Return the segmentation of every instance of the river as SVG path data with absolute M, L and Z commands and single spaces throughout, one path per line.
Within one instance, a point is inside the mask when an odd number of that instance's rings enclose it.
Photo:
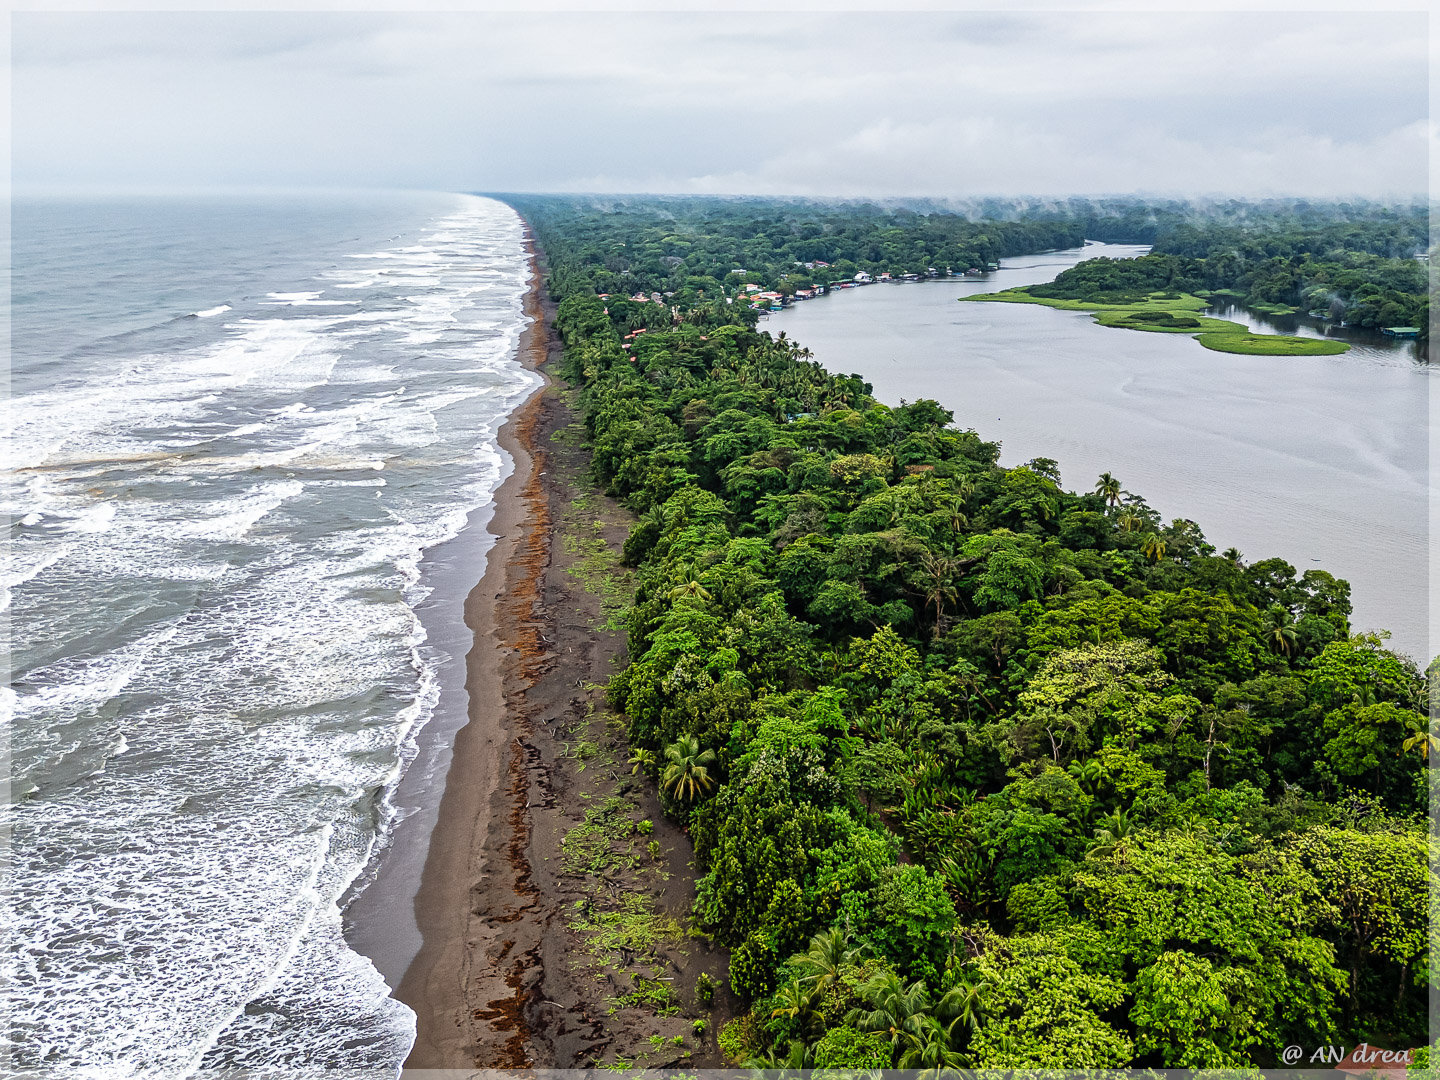
M 1194 519 L 1217 549 L 1237 547 L 1249 563 L 1278 555 L 1302 571 L 1322 568 L 1352 582 L 1353 629 L 1391 631 L 1390 646 L 1424 665 L 1440 635 L 1428 607 L 1429 400 L 1437 385 L 1431 367 L 1417 358 L 1416 344 L 1321 326 L 1308 319 L 1270 320 L 1233 306 L 1214 313 L 1261 329 L 1346 338 L 1353 348 L 1338 356 L 1246 356 L 1208 351 L 1190 337 L 1100 327 L 1087 313 L 1033 305 L 956 303 L 956 297 L 1048 281 L 1083 258 L 1141 256 L 1144 247 L 1091 243 L 1085 247 L 1008 259 L 984 277 L 869 286 L 832 293 L 769 316 L 761 328 L 789 334 L 831 371 L 860 374 L 885 404 L 930 397 L 955 412 L 956 423 L 1002 444 L 1001 464 L 1013 466 L 1039 456 L 1057 460 L 1067 488 L 1089 491 L 1102 470 L 1112 473 L 1165 517 Z

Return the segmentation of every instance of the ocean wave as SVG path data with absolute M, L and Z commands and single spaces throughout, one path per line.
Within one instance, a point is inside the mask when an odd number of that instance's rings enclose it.
M 214 323 L 219 339 L 175 353 L 138 351 L 111 361 L 86 384 L 26 396 L 12 418 L 33 472 L 9 474 L 0 493 L 39 543 L 11 575 L 31 574 L 17 655 L 26 658 L 15 740 L 18 794 L 29 794 L 15 815 L 13 1026 L 17 1065 L 77 1066 L 102 1072 L 184 1077 L 200 1066 L 398 1068 L 413 1037 L 413 1018 L 341 936 L 338 902 L 363 877 L 398 815 L 390 796 L 433 710 L 446 657 L 427 644 L 414 608 L 424 600 L 423 553 L 465 529 L 470 512 L 490 501 L 504 471 L 494 431 L 539 381 L 515 362 L 527 268 L 514 213 L 468 196 L 415 246 L 374 254 L 408 276 L 436 279 L 412 304 L 386 288 L 348 313 Z M 276 290 L 267 299 L 287 303 L 320 300 L 324 290 Z M 479 305 L 485 332 L 455 318 Z M 465 265 L 487 259 L 497 273 L 476 276 Z
M 30 547 L 39 545 L 20 544 L 11 542 L 4 554 L 4 569 L 0 571 L 0 587 L 10 589 L 33 579 L 45 570 L 61 561 L 70 550 L 72 545 L 64 543 L 55 544 L 40 550 L 26 561 Z M 39 514 L 29 514 L 23 521 L 28 524 L 37 524 L 44 516 Z
M 234 508 L 217 516 L 179 523 L 174 527 L 174 535 L 216 540 L 238 540 L 260 520 L 288 499 L 296 497 L 303 492 L 305 485 L 297 480 L 255 487 L 233 502 Z

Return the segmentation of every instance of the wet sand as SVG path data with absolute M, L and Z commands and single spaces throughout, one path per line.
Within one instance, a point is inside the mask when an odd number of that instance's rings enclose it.
M 484 574 L 465 599 L 464 618 L 473 642 L 465 655 L 465 721 L 455 733 L 433 827 L 407 839 L 411 853 L 391 852 L 386 872 L 346 911 L 351 943 L 373 960 L 417 1019 L 417 1036 L 405 1070 L 582 1066 L 638 1058 L 648 1065 L 720 1063 L 714 1035 L 736 1008 L 727 988 L 727 956 L 683 932 L 694 895 L 692 849 L 684 830 L 665 820 L 651 783 L 629 775 L 622 721 L 608 712 L 600 684 L 624 661 L 624 633 L 605 623 L 601 596 L 622 572 L 614 560 L 632 522 L 625 510 L 587 486 L 587 458 L 564 387 L 546 373 L 546 385 L 519 408 L 498 436 L 515 467 L 496 495 Z M 659 924 L 675 928 L 635 954 L 603 952 L 576 913 L 627 909 L 644 895 Z M 548 330 L 554 307 L 542 297 L 538 265 L 526 310 L 532 321 L 520 343 L 522 363 L 533 370 L 556 369 L 561 349 Z M 580 871 L 562 856 L 562 841 L 600 806 L 614 809 L 596 863 Z M 667 1007 L 621 1001 L 662 967 L 676 999 Z M 720 986 L 712 1005 L 698 1001 L 693 988 L 702 971 Z M 432 733 L 431 757 L 441 758 L 451 735 L 442 727 Z M 465 574 L 463 550 L 457 554 L 454 579 Z M 692 1025 L 702 1017 L 708 1030 L 697 1038 Z
M 490 954 L 503 928 L 526 910 L 530 896 L 523 860 L 516 857 L 524 832 L 516 833 L 515 797 L 524 780 L 524 753 L 519 740 L 529 729 L 507 698 L 507 682 L 530 678 L 541 657 L 534 576 L 545 551 L 548 521 L 533 446 L 543 389 L 528 399 L 502 428 L 498 440 L 513 462 L 513 472 L 497 492 L 489 530 L 496 538 L 482 578 L 465 599 L 465 623 L 473 633 L 473 645 L 466 656 L 467 722 L 455 735 L 447 779 L 414 904 L 423 944 L 398 985 L 395 996 L 417 1014 L 417 1038 L 406 1068 L 456 1068 L 481 1063 L 508 1068 L 527 1064 L 518 1018 L 500 1003 L 488 1012 L 469 1007 L 475 996 L 502 1003 L 515 998 L 517 989 L 504 965 L 475 965 L 476 957 Z M 545 358 L 546 332 L 534 283 L 525 305 L 532 322 L 521 339 L 520 354 L 525 367 L 537 370 Z M 477 904 L 475 893 L 482 893 L 489 902 Z

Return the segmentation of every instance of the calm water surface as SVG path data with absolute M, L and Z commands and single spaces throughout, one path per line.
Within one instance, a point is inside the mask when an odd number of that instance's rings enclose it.
M 1040 455 L 1058 460 L 1066 487 L 1088 491 L 1100 472 L 1109 470 L 1165 517 L 1193 518 L 1220 550 L 1235 545 L 1250 562 L 1278 555 L 1302 571 L 1320 567 L 1352 582 L 1355 629 L 1392 631 L 1391 646 L 1423 662 L 1432 652 L 1427 645 L 1429 396 L 1436 384 L 1430 366 L 1417 359 L 1414 345 L 1359 334 L 1346 355 L 1313 357 L 1241 356 L 1208 351 L 1189 337 L 1101 328 L 1087 314 L 1032 305 L 956 303 L 958 296 L 1047 281 L 1084 258 L 1139 256 L 1146 248 L 1092 243 L 1086 247 L 1006 260 L 999 271 L 981 278 L 861 287 L 804 303 L 769 318 L 761 327 L 789 334 L 831 370 L 858 373 L 873 383 L 877 397 L 889 405 L 926 396 L 955 411 L 956 422 L 1002 443 L 1002 463 L 1013 466 Z M 1233 307 L 1217 314 L 1263 329 L 1317 336 L 1337 334 L 1308 319 L 1268 320 Z

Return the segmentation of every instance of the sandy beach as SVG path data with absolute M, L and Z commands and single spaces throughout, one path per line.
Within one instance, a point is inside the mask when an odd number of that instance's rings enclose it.
M 624 659 L 624 636 L 612 620 L 615 582 L 628 578 L 617 557 L 632 520 L 626 511 L 588 486 L 582 432 L 554 371 L 560 355 L 537 264 L 525 311 L 532 321 L 520 342 L 520 360 L 547 382 L 516 411 L 498 436 L 515 467 L 496 495 L 483 575 L 466 596 L 463 615 L 472 641 L 465 658 L 464 716 L 452 742 L 447 775 L 428 834 L 406 840 L 423 858 L 391 852 L 392 869 L 355 900 L 347 914 L 352 945 L 371 956 L 417 1019 L 417 1038 L 405 1068 L 409 1070 L 580 1066 L 626 1060 L 647 1065 L 719 1065 L 714 1033 L 736 1009 L 727 987 L 725 953 L 684 932 L 693 898 L 692 850 L 685 832 L 665 820 L 651 783 L 630 775 L 622 723 L 606 710 L 602 684 Z M 650 931 L 637 943 L 598 941 L 594 932 L 607 910 L 635 910 Z M 577 866 L 566 843 L 580 830 L 589 844 L 586 866 Z M 718 986 L 713 1002 L 702 1001 L 694 989 L 702 972 Z M 607 814 L 598 850 L 593 843 L 598 806 Z M 453 737 L 443 726 L 428 734 L 433 742 Z M 464 580 L 463 556 L 450 581 Z M 418 951 L 401 940 L 418 932 Z

